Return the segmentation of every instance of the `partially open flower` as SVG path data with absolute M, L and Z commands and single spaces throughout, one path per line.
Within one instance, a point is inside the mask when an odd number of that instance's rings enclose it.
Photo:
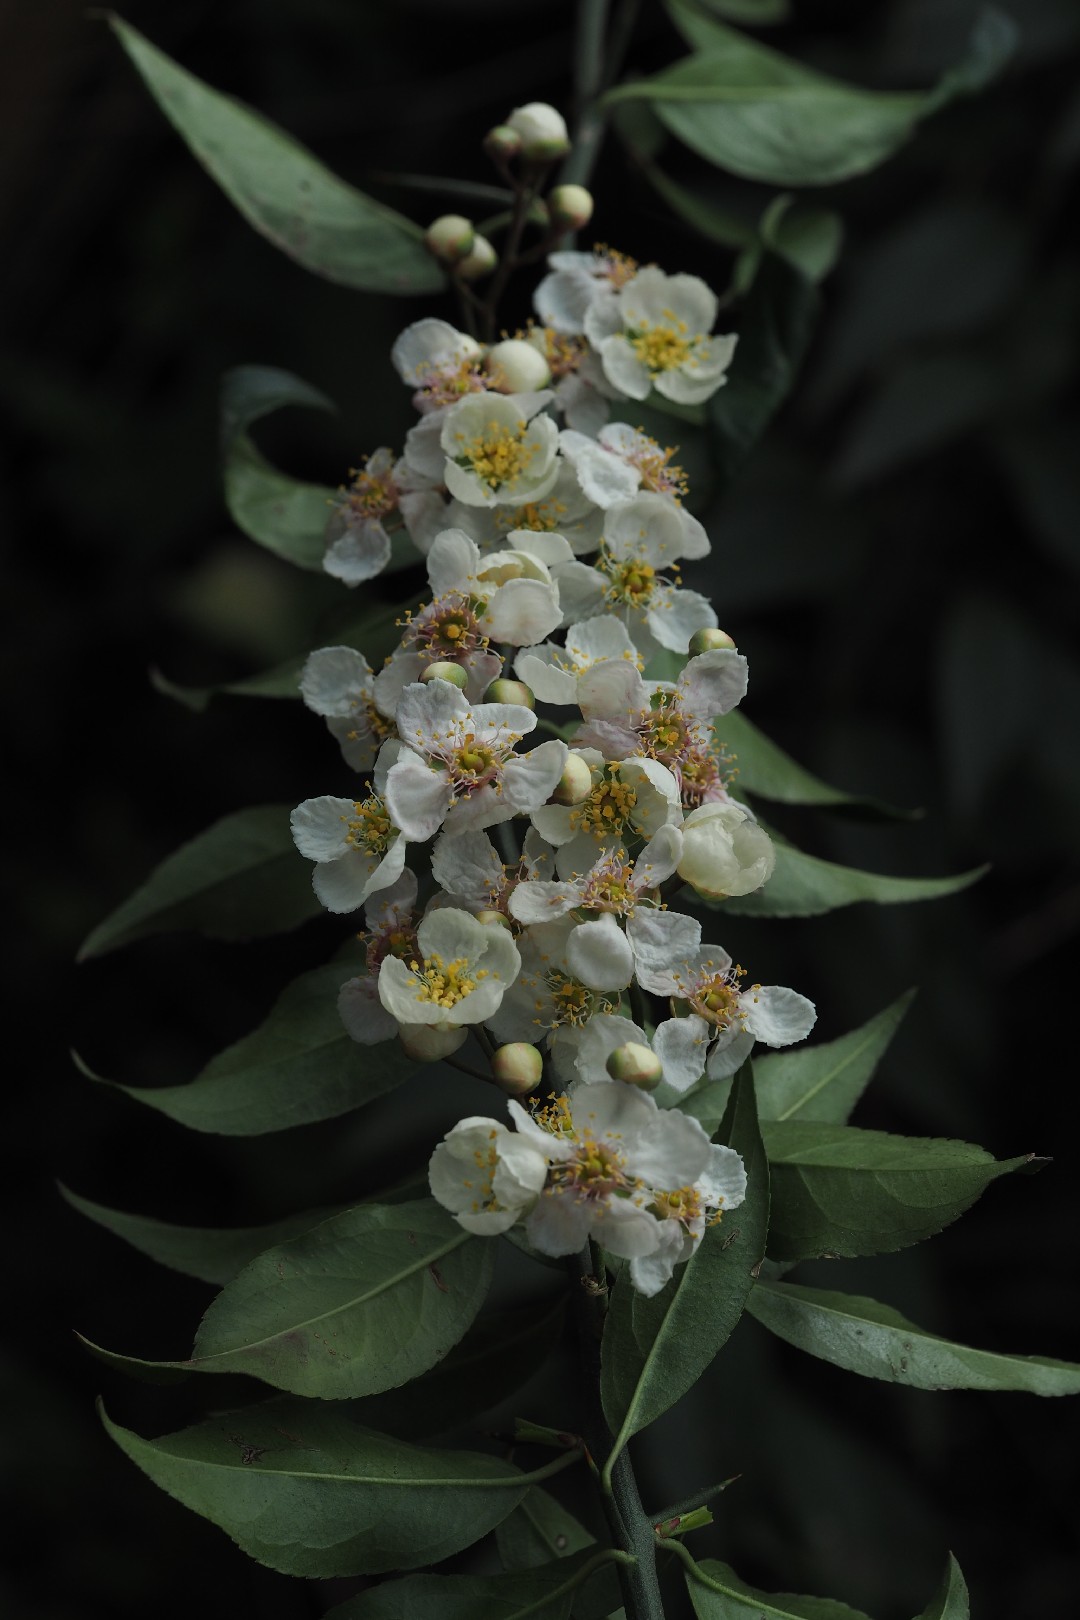
M 379 995 L 383 1006 L 403 1025 L 419 1024 L 453 1028 L 486 1022 L 497 1009 L 507 988 L 517 977 L 520 967 L 520 955 L 508 930 L 484 925 L 468 912 L 446 907 L 429 912 L 417 929 L 418 954 L 406 960 L 389 954 L 380 964 Z

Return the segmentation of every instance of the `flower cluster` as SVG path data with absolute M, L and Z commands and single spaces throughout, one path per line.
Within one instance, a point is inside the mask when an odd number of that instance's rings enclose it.
M 405 615 L 399 644 L 378 673 L 351 647 L 323 647 L 308 658 L 300 688 L 364 783 L 345 795 L 309 798 L 292 815 L 296 846 L 315 863 L 315 892 L 332 913 L 364 912 L 365 970 L 341 987 L 340 1014 L 354 1040 L 369 1045 L 397 1036 L 415 1058 L 450 1057 L 472 1036 L 509 1100 L 513 1128 L 482 1117 L 463 1120 L 434 1151 L 431 1191 L 470 1232 L 498 1233 L 519 1222 L 539 1252 L 569 1255 L 591 1237 L 627 1262 L 636 1288 L 655 1293 L 723 1211 L 742 1201 L 746 1179 L 737 1153 L 713 1144 L 695 1119 L 673 1105 L 704 1078 L 731 1075 L 756 1041 L 779 1047 L 806 1037 L 815 1009 L 793 990 L 756 984 L 672 902 L 685 887 L 711 899 L 747 894 L 768 881 L 774 846 L 747 806 L 736 799 L 712 726 L 744 697 L 748 666 L 703 596 L 682 586 L 679 567 L 710 553 L 707 532 L 685 507 L 689 485 L 675 454 L 633 425 L 635 400 L 699 404 L 724 383 L 736 339 L 712 334 L 718 301 L 702 281 L 602 251 L 553 253 L 535 294 L 536 322 L 490 346 L 438 319 L 418 320 L 399 336 L 390 358 L 418 413 L 400 456 L 378 449 L 332 511 L 325 567 L 349 585 L 371 578 L 387 563 L 392 529 L 403 527 L 427 563 L 428 599 Z

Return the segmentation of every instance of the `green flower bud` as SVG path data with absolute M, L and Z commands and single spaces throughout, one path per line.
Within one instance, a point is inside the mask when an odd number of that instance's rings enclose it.
M 515 109 L 506 121 L 507 125 L 517 133 L 521 140 L 521 153 L 528 160 L 550 161 L 565 156 L 570 150 L 570 142 L 566 124 L 560 113 L 549 104 L 534 102 Z
M 699 655 L 711 650 L 726 649 L 734 649 L 736 644 L 733 638 L 726 632 L 720 629 L 712 628 L 703 628 L 695 632 L 689 642 L 689 651 L 691 655 Z
M 570 807 L 582 803 L 593 787 L 591 768 L 579 753 L 571 751 L 568 755 L 561 777 L 548 802 Z
M 551 373 L 546 358 L 536 346 L 522 339 L 508 339 L 495 344 L 487 354 L 485 364 L 494 386 L 501 392 L 510 393 L 529 392 L 545 388 L 551 380 Z
M 663 1078 L 662 1064 L 654 1052 L 648 1047 L 636 1042 L 628 1042 L 614 1050 L 609 1056 L 606 1063 L 607 1072 L 614 1079 L 647 1091 L 653 1091 Z
M 533 1091 L 540 1082 L 543 1072 L 543 1058 L 537 1047 L 522 1042 L 505 1044 L 497 1049 L 490 1060 L 494 1078 L 497 1085 L 509 1096 L 521 1096 Z
M 476 280 L 491 273 L 498 262 L 497 254 L 489 241 L 478 233 L 474 235 L 472 249 L 456 266 L 457 276 L 466 281 Z
M 484 701 L 506 704 L 514 704 L 535 709 L 535 696 L 531 689 L 523 682 L 502 678 L 491 683 L 484 695 Z
M 493 159 L 506 162 L 514 158 L 520 153 L 522 146 L 522 139 L 517 130 L 506 124 L 494 126 L 485 136 L 483 142 L 484 149 Z
M 449 214 L 438 217 L 430 226 L 425 234 L 425 244 L 435 258 L 445 265 L 455 265 L 467 259 L 472 253 L 477 239 L 472 222 L 464 216 Z
M 460 665 L 452 662 L 440 661 L 427 666 L 421 674 L 419 678 L 422 683 L 428 684 L 435 680 L 445 680 L 462 690 L 466 688 L 468 681 L 467 671 Z
M 548 195 L 547 201 L 552 221 L 564 230 L 579 230 L 588 223 L 593 214 L 594 202 L 591 193 L 581 185 L 569 184 L 555 187 Z

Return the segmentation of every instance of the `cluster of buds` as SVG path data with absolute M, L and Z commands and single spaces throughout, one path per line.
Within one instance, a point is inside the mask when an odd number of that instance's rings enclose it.
M 655 1293 L 745 1187 L 742 1164 L 675 1104 L 704 1079 L 732 1075 L 757 1041 L 776 1048 L 804 1038 L 814 1023 L 813 1004 L 787 987 L 757 984 L 674 903 L 686 886 L 713 900 L 750 893 L 768 880 L 775 860 L 771 839 L 738 797 L 712 726 L 745 696 L 748 665 L 704 596 L 683 586 L 679 566 L 711 552 L 673 446 L 658 444 L 633 424 L 634 402 L 650 396 L 698 404 L 724 384 L 736 339 L 712 333 L 718 301 L 703 281 L 603 251 L 552 254 L 534 295 L 535 323 L 491 346 L 430 317 L 405 329 L 390 356 L 419 413 L 399 457 L 382 448 L 369 457 L 366 486 L 343 497 L 328 530 L 327 568 L 352 585 L 385 567 L 389 527 L 402 523 L 426 560 L 430 598 L 404 616 L 399 644 L 378 673 L 351 647 L 319 648 L 301 677 L 304 702 L 324 717 L 348 767 L 366 783 L 303 802 L 292 815 L 295 844 L 313 862 L 317 895 L 334 914 L 364 913 L 365 969 L 341 986 L 339 1008 L 348 1033 L 366 1046 L 396 1038 L 418 1060 L 450 1059 L 471 1039 L 508 1103 L 513 1128 L 486 1116 L 462 1120 L 433 1154 L 431 1191 L 472 1232 L 500 1232 L 519 1222 L 538 1251 L 567 1255 L 591 1236 L 627 1261 L 636 1288 Z M 550 108 L 519 108 L 495 134 L 525 162 L 552 161 L 566 128 Z M 475 253 L 467 221 L 442 220 L 444 253 Z

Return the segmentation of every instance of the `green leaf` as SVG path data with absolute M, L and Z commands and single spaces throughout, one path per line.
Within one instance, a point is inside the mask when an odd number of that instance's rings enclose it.
M 905 1137 L 847 1126 L 790 1119 L 766 1123 L 763 1134 L 770 1165 L 772 1193 L 769 1252 L 772 1259 L 791 1260 L 832 1255 L 853 1256 L 895 1251 L 936 1234 L 970 1207 L 992 1181 L 1034 1160 L 1031 1153 L 999 1162 L 978 1145 L 942 1139 Z
M 229 814 L 164 859 L 143 885 L 89 934 L 78 955 L 80 962 L 161 932 L 194 929 L 215 938 L 234 941 L 280 933 L 323 911 L 311 887 L 310 866 L 298 856 L 289 829 L 290 806 L 265 804 Z
M 955 1558 L 950 1554 L 942 1584 L 934 1599 L 916 1620 L 969 1620 L 970 1612 L 968 1589 L 963 1575 Z
M 605 1415 L 616 1440 L 607 1469 L 629 1439 L 676 1403 L 698 1379 L 733 1332 L 753 1285 L 755 1269 L 763 1259 L 769 1215 L 769 1175 L 758 1128 L 751 1067 L 747 1062 L 736 1077 L 729 1108 L 719 1132 L 720 1140 L 734 1147 L 744 1158 L 748 1177 L 747 1201 L 703 1233 L 694 1253 L 659 1293 L 649 1299 L 634 1290 L 627 1272 L 616 1281 L 605 1322 L 602 1346 L 601 1391 Z
M 687 1587 L 698 1620 L 869 1620 L 865 1614 L 835 1600 L 781 1593 L 765 1593 L 743 1582 L 729 1566 L 718 1560 L 708 1559 L 695 1566 L 708 1585 L 688 1574 Z
M 153 97 L 195 156 L 246 219 L 261 234 L 305 268 L 329 280 L 357 289 L 398 294 L 423 294 L 438 291 L 444 278 L 423 245 L 423 233 L 414 223 L 359 192 L 330 171 L 294 139 L 257 112 L 207 86 L 152 45 L 136 29 L 112 13 L 108 21 Z
M 177 1371 L 246 1374 L 290 1393 L 326 1399 L 356 1398 L 395 1388 L 422 1374 L 448 1354 L 473 1321 L 489 1290 L 494 1264 L 494 1245 L 472 1237 L 432 1199 L 390 1206 L 358 1205 L 257 1256 L 217 1296 L 202 1319 L 190 1359 L 152 1364 Z
M 705 48 L 651 77 L 627 83 L 608 93 L 607 100 L 647 99 L 669 131 L 709 162 L 744 178 L 788 186 L 831 184 L 874 169 L 909 138 L 918 122 L 957 96 L 977 92 L 1000 71 L 1012 51 L 1017 31 L 1001 13 L 987 12 L 979 19 L 966 57 L 929 92 L 883 92 L 851 86 L 808 67 L 699 14 L 683 0 L 668 0 L 669 9 Z
M 148 1440 L 112 1422 L 101 1408 L 105 1428 L 124 1453 L 168 1494 L 220 1527 L 250 1556 L 281 1573 L 310 1577 L 378 1573 L 436 1563 L 480 1539 L 517 1506 L 533 1479 L 497 1458 L 472 1452 L 415 1447 L 360 1427 L 335 1407 L 293 1398 L 280 1398 L 210 1419 L 159 1439 Z
M 611 1561 L 609 1552 L 585 1553 L 529 1570 L 493 1575 L 453 1575 L 423 1574 L 386 1582 L 330 1610 L 325 1620 L 510 1620 L 567 1620 L 576 1591 L 592 1572 Z
M 717 206 L 669 177 L 656 163 L 638 160 L 648 181 L 676 214 L 708 240 L 713 241 L 726 248 L 737 249 L 754 249 L 758 243 L 757 233 L 753 224 Z
M 508 1570 L 527 1569 L 543 1565 L 552 1559 L 566 1557 L 595 1544 L 595 1537 L 551 1495 L 540 1487 L 533 1487 L 520 1504 L 496 1529 L 496 1543 L 504 1568 Z
M 284 991 L 261 1026 L 213 1058 L 198 1076 L 186 1085 L 150 1088 L 102 1081 L 193 1129 L 230 1136 L 257 1135 L 340 1116 L 401 1085 L 418 1067 L 394 1041 L 360 1049 L 346 1032 L 337 1010 L 337 991 L 350 975 L 349 965 L 340 961 L 302 974 Z M 79 1066 L 91 1079 L 101 1080 L 80 1062 Z
M 669 4 L 668 8 L 674 22 L 690 45 L 701 48 L 707 48 L 709 22 L 699 14 L 704 11 L 728 21 L 754 27 L 767 26 L 787 20 L 791 14 L 790 0 L 696 0 L 696 5 L 690 5 L 683 3 Z
M 249 1262 L 272 1246 L 313 1228 L 336 1211 L 329 1209 L 303 1211 L 262 1226 L 246 1228 L 210 1229 L 168 1223 L 152 1218 L 115 1210 L 81 1197 L 60 1183 L 59 1192 L 74 1209 L 152 1259 L 176 1271 L 220 1287 L 230 1280 Z
M 781 194 L 770 204 L 762 218 L 760 229 L 763 244 L 786 260 L 813 283 L 821 282 L 837 264 L 843 243 L 843 222 L 834 211 L 798 203 L 790 194 Z
M 860 1028 L 830 1042 L 755 1056 L 755 1082 L 760 1120 L 798 1119 L 844 1124 L 865 1089 L 916 993 L 911 989 Z M 705 1080 L 675 1106 L 697 1118 L 712 1133 L 728 1104 L 732 1081 L 727 1078 L 716 1081 Z
M 938 878 L 893 877 L 838 865 L 801 852 L 773 833 L 777 859 L 774 871 L 764 887 L 750 894 L 713 902 L 699 896 L 698 903 L 711 907 L 721 905 L 728 914 L 765 917 L 803 917 L 816 915 L 864 901 L 880 904 L 896 904 L 935 899 L 959 892 L 975 883 L 989 868 L 984 866 L 953 876 Z
M 908 819 L 918 816 L 920 812 L 895 808 L 875 798 L 847 793 L 823 782 L 797 763 L 738 711 L 734 710 L 714 722 L 713 731 L 718 745 L 734 758 L 737 768 L 736 789 L 771 801 L 799 805 L 848 808 L 891 819 Z
M 859 1374 L 922 1389 L 969 1389 L 1020 1391 L 1045 1397 L 1080 1393 L 1080 1365 L 1036 1356 L 1012 1356 L 968 1348 L 948 1341 L 910 1323 L 895 1310 L 870 1299 L 786 1283 L 759 1281 L 747 1309 L 779 1338 L 819 1358 Z

